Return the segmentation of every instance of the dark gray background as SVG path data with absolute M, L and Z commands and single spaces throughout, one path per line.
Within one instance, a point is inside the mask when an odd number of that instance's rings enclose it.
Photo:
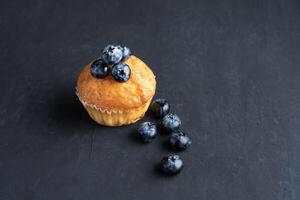
M 29 200 L 78 199 L 118 199 L 133 200 L 147 199 L 268 200 L 300 200 L 300 4 L 298 0 L 240 1 L 127 1 L 22 1 L 8 0 L 0 3 L 0 172 L 0 200 L 23 199 Z M 107 128 L 99 126 L 90 119 L 74 94 L 74 89 L 77 77 L 84 65 L 99 55 L 100 49 L 110 43 L 124 43 L 151 67 L 157 76 L 157 97 L 165 97 L 170 101 L 173 111 L 181 116 L 183 123 L 183 130 L 191 136 L 193 144 L 189 150 L 180 153 L 186 164 L 182 173 L 174 177 L 164 177 L 154 169 L 162 156 L 172 153 L 164 144 L 167 136 L 161 135 L 151 144 L 146 145 L 139 142 L 133 134 L 138 124 L 119 128 Z

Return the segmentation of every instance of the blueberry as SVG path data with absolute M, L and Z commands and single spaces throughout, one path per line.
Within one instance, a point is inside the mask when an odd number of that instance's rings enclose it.
M 98 59 L 94 61 L 91 65 L 90 71 L 93 76 L 97 78 L 102 78 L 106 77 L 109 73 L 109 68 L 107 64 L 102 61 L 104 60 L 100 59 Z
M 177 116 L 179 115 L 169 113 L 165 116 L 164 117 L 162 120 L 162 125 L 165 130 L 169 132 L 171 132 L 179 129 L 180 125 L 181 125 L 181 121 L 179 117 Z
M 184 133 L 178 130 L 179 131 L 176 131 L 172 132 L 169 138 L 169 141 L 170 145 L 176 149 L 180 150 L 184 150 L 188 148 L 191 144 L 191 141 L 189 137 Z
M 178 173 L 182 170 L 183 166 L 183 162 L 181 158 L 177 155 L 170 155 L 165 157 L 164 157 L 161 162 L 161 168 L 163 172 L 169 175 L 173 175 Z
M 115 80 L 119 82 L 125 82 L 129 80 L 131 73 L 130 67 L 127 64 L 119 63 L 115 65 L 114 65 L 112 69 L 112 75 Z
M 152 102 L 151 106 L 151 110 L 153 113 L 155 117 L 161 118 L 168 114 L 170 109 L 169 102 L 168 104 L 167 100 L 163 99 L 156 99 Z
M 128 47 L 124 46 L 122 46 L 122 50 L 123 56 L 122 61 L 124 61 L 128 59 L 132 54 L 130 49 Z
M 155 138 L 157 133 L 157 129 L 155 124 L 151 122 L 145 122 L 141 124 L 140 125 L 138 129 L 138 132 L 144 142 L 148 142 L 146 143 L 153 142 L 151 141 Z
M 121 47 L 119 46 L 109 45 L 105 47 L 102 52 L 102 57 L 103 61 L 110 65 L 116 64 L 120 62 L 123 56 L 123 51 Z

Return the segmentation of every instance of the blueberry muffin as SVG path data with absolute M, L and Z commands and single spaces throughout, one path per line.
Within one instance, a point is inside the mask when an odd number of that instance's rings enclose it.
M 122 46 L 108 45 L 102 52 L 101 57 L 86 65 L 81 72 L 77 81 L 76 92 L 79 99 L 92 119 L 101 125 L 110 126 L 120 126 L 133 123 L 142 118 L 147 110 L 154 94 L 155 94 L 156 84 L 155 76 L 149 67 L 141 60 L 132 54 L 128 47 Z

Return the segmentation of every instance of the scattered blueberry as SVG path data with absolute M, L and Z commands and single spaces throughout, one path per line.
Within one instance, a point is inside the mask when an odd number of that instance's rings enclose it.
M 166 101 L 168 100 L 162 99 L 156 99 L 152 102 L 151 106 L 151 110 L 156 117 L 161 118 L 168 114 L 170 110 L 170 107 L 168 102 Z
M 170 145 L 176 149 L 180 150 L 184 150 L 188 148 L 191 144 L 192 143 L 189 137 L 184 133 L 178 130 L 173 132 L 172 132 L 170 136 L 169 137 L 169 141 Z
M 163 128 L 169 132 L 171 132 L 179 129 L 180 125 L 181 125 L 181 121 L 179 117 L 177 116 L 179 115 L 168 113 L 170 114 L 165 115 L 163 119 L 162 120 L 162 124 Z
M 125 82 L 129 80 L 131 74 L 131 70 L 129 66 L 127 64 L 119 63 L 115 65 L 114 65 L 112 69 L 112 75 L 115 80 L 119 82 Z
M 122 46 L 122 50 L 123 56 L 122 61 L 124 61 L 128 59 L 132 54 L 130 49 L 128 47 L 124 46 Z
M 98 59 L 94 61 L 91 65 L 90 71 L 93 76 L 97 78 L 102 78 L 106 77 L 109 73 L 109 68 L 107 64 L 102 61 L 104 60 L 100 59 Z
M 163 172 L 169 175 L 173 175 L 178 173 L 182 170 L 183 166 L 183 162 L 181 158 L 177 155 L 170 155 L 165 157 L 164 157 L 161 162 L 161 168 Z
M 109 65 L 117 64 L 118 63 L 122 60 L 123 54 L 123 49 L 119 46 L 109 45 L 105 47 L 102 52 L 102 57 L 103 61 L 107 63 Z
M 148 142 L 146 143 L 153 142 L 151 141 L 155 138 L 157 133 L 157 129 L 155 124 L 151 122 L 145 122 L 141 124 L 140 125 L 138 129 L 138 132 L 144 142 Z

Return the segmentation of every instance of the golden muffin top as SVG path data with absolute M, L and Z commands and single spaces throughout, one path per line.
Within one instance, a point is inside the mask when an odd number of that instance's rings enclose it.
M 90 67 L 92 62 L 85 66 L 79 76 L 76 89 L 77 90 L 77 94 L 82 102 L 87 105 L 95 107 L 97 109 L 109 110 L 114 109 L 126 110 L 127 109 L 137 108 L 143 105 L 149 101 L 153 96 L 155 92 L 156 84 L 155 76 L 149 67 L 141 60 L 135 56 L 132 55 L 125 61 L 122 63 L 129 65 L 131 72 L 130 79 L 126 82 L 123 83 L 115 81 L 111 75 L 110 75 L 102 79 L 98 79 L 91 75 L 90 71 Z

